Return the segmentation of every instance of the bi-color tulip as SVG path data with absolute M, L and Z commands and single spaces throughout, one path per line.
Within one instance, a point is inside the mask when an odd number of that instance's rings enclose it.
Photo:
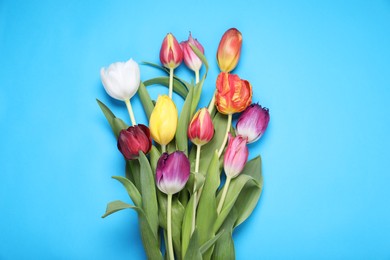
M 152 140 L 151 140 L 149 128 L 141 124 L 137 124 L 139 125 L 131 126 L 127 129 L 124 129 L 120 131 L 117 144 L 118 148 L 125 158 L 125 159 L 130 160 L 137 159 L 140 151 L 146 154 L 150 151 L 152 144 Z
M 193 143 L 200 146 L 205 144 L 209 142 L 213 137 L 214 133 L 214 128 L 210 114 L 207 108 L 202 108 L 196 112 L 191 121 L 188 128 L 188 136 L 192 143 Z
M 236 129 L 236 134 L 241 136 L 247 138 L 247 142 L 250 143 L 257 141 L 261 137 L 265 131 L 268 125 L 270 119 L 269 110 L 263 107 L 258 104 L 251 104 L 240 116 L 237 122 Z
M 247 161 L 249 152 L 247 146 L 247 139 L 241 136 L 232 137 L 229 132 L 229 136 L 228 145 L 224 157 L 224 166 L 225 174 L 230 178 L 234 178 L 238 176 L 242 171 Z
M 194 39 L 190 32 L 190 34 L 187 41 L 185 41 L 181 42 L 181 46 L 183 51 L 184 62 L 187 67 L 195 72 L 199 71 L 202 65 L 202 62 L 192 49 L 191 45 L 196 47 L 200 52 L 204 54 L 204 50 L 203 46 L 199 43 L 197 39 Z
M 173 35 L 174 34 L 168 33 L 166 37 L 164 38 L 160 51 L 160 60 L 164 67 L 168 68 L 169 69 L 173 69 L 179 66 L 181 63 L 183 59 L 183 52 L 179 43 Z
M 215 96 L 215 104 L 219 112 L 223 114 L 231 114 L 244 111 L 251 103 L 252 99 L 252 87 L 250 83 L 246 80 L 240 79 L 237 75 L 224 72 L 221 72 L 218 77 L 216 83 L 216 88 L 217 88 Z
M 235 28 L 231 28 L 225 32 L 220 41 L 217 53 L 217 59 L 219 68 L 223 72 L 229 72 L 233 70 L 237 65 L 240 57 L 242 42 L 242 36 L 240 32 Z

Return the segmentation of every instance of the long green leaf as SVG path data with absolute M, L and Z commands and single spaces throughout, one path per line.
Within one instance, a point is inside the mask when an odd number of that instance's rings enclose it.
M 150 163 L 152 170 L 155 176 L 156 172 L 157 164 L 159 159 L 161 155 L 161 154 L 157 148 L 153 145 L 149 153 L 150 157 Z
M 116 117 L 112 112 L 104 103 L 97 99 L 96 99 L 99 106 L 104 114 L 112 129 L 117 139 L 118 135 L 119 137 L 119 132 L 123 129 L 127 129 L 128 127 L 128 125 L 121 119 Z
M 138 190 L 135 186 L 129 179 L 119 176 L 112 176 L 112 178 L 118 180 L 125 188 L 128 194 L 135 205 L 135 206 L 140 207 L 141 207 L 142 203 L 142 199 L 140 194 Z
M 190 112 L 191 114 L 191 106 L 193 94 L 193 88 L 190 88 L 189 92 L 182 108 L 182 109 L 178 122 L 177 130 L 176 133 L 175 138 L 177 149 L 184 152 L 187 156 L 188 154 L 188 142 L 187 131 L 189 123 L 190 123 L 191 117 Z
M 222 209 L 215 223 L 214 228 L 215 233 L 220 227 L 221 226 L 233 207 L 239 195 L 246 185 L 250 185 L 258 187 L 258 183 L 254 180 L 254 178 L 248 175 L 242 174 L 240 174 L 240 175 L 231 181 Z M 218 204 L 221 196 L 221 193 L 220 192 L 217 198 L 217 199 Z
M 141 208 L 125 203 L 121 201 L 117 200 L 117 201 L 110 202 L 107 206 L 106 213 L 102 216 L 103 218 L 111 214 L 120 210 L 127 209 L 131 209 L 135 210 L 138 214 L 140 228 L 141 232 L 141 236 L 142 240 L 148 259 L 152 259 L 161 260 L 163 259 L 161 252 L 159 248 L 159 244 L 157 238 L 154 234 L 152 230 L 144 212 Z
M 254 210 L 261 195 L 263 186 L 263 180 L 261 168 L 261 158 L 262 157 L 258 156 L 247 163 L 242 173 L 243 174 L 251 176 L 255 179 L 259 186 L 253 185 L 247 185 L 240 194 L 236 201 L 235 206 L 237 213 L 238 217 L 234 227 L 236 227 L 246 220 Z
M 156 186 L 154 178 L 149 162 L 146 157 L 141 150 L 139 153 L 140 173 L 141 190 L 142 198 L 142 209 L 144 210 L 145 214 L 148 219 L 153 232 L 157 238 L 158 226 L 158 209 L 156 193 Z
M 214 248 L 212 259 L 214 260 L 218 260 L 235 259 L 235 255 L 234 242 L 232 237 L 233 227 L 234 224 L 237 218 L 237 213 L 235 209 L 233 207 L 233 209 L 221 228 L 221 229 L 225 230 L 221 236 L 217 241 Z
M 203 254 L 212 247 L 223 234 L 226 231 L 222 230 L 221 231 L 208 241 L 201 246 L 200 248 L 200 252 Z
M 127 160 L 126 163 L 126 177 L 135 181 L 133 182 L 136 187 L 141 195 L 142 196 L 141 182 L 140 177 L 141 174 L 140 169 L 140 165 L 138 161 L 139 160 Z M 127 177 L 128 176 L 130 177 Z
M 190 242 L 191 236 L 193 216 L 193 206 L 195 199 L 194 195 L 193 197 L 192 195 L 185 209 L 182 225 L 182 250 L 183 258 L 185 254 L 186 256 L 187 249 Z
M 200 250 L 198 234 L 197 230 L 195 229 L 194 233 L 193 233 L 189 242 L 188 249 L 186 252 L 184 259 L 199 260 L 203 260 Z
M 147 116 L 148 120 L 154 108 L 154 105 L 151 99 L 149 94 L 146 89 L 145 85 L 142 81 L 138 89 L 138 94 L 139 96 L 145 112 Z
M 185 99 L 188 93 L 188 91 L 185 84 L 184 84 L 179 80 L 175 78 L 173 80 L 173 91 L 174 91 L 180 95 L 183 99 Z M 161 85 L 167 87 L 169 87 L 169 77 L 155 77 L 157 78 L 150 79 L 144 82 L 144 83 L 146 87 L 152 85 Z
M 143 62 L 140 64 L 149 66 L 162 70 L 164 72 L 169 74 L 169 69 L 168 69 L 164 67 L 154 63 L 148 62 L 143 61 Z
M 217 217 L 217 208 L 215 195 L 220 183 L 219 159 L 218 156 L 217 151 L 215 151 L 212 159 L 209 166 L 204 184 L 202 193 L 199 200 L 197 216 L 196 217 L 196 225 L 198 229 L 199 239 L 199 243 L 203 244 L 212 238 L 215 234 L 213 230 L 214 225 Z M 204 254 L 204 258 L 208 259 L 211 254 L 210 250 Z
M 204 84 L 205 77 L 203 77 L 201 81 L 194 87 L 194 92 L 191 105 L 191 118 L 194 115 L 198 105 L 200 98 L 202 90 L 203 82 Z

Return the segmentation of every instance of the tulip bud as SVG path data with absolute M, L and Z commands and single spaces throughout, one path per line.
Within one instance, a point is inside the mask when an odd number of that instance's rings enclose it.
M 207 108 L 203 108 L 199 110 L 198 110 L 192 119 L 188 128 L 188 136 L 191 141 L 196 145 L 203 145 L 207 143 L 213 138 L 214 132 L 214 128 L 211 117 Z
M 233 70 L 237 66 L 239 59 L 241 50 L 242 42 L 242 37 L 241 32 L 234 28 L 231 28 L 225 32 L 220 41 L 217 53 L 217 59 L 219 68 L 223 72 L 229 72 Z
M 167 145 L 174 137 L 176 131 L 178 118 L 178 113 L 175 105 L 171 99 L 167 95 L 163 95 L 158 97 L 155 107 L 152 112 L 150 117 L 149 128 L 150 126 L 151 135 L 154 140 L 161 145 Z
M 240 116 L 237 122 L 236 129 L 236 134 L 247 138 L 247 142 L 250 143 L 257 141 L 261 137 L 265 131 L 268 125 L 269 119 L 270 121 L 269 110 L 266 108 L 264 108 L 257 104 L 251 104 Z
M 138 64 L 131 59 L 126 62 L 118 62 L 111 64 L 107 69 L 102 67 L 100 72 L 102 83 L 106 91 L 112 98 L 117 99 L 122 101 L 129 100 L 137 91 L 139 87 L 140 81 L 140 72 Z
M 117 144 L 118 148 L 123 155 L 127 159 L 125 160 L 130 160 L 137 159 L 140 151 L 141 151 L 145 154 L 149 152 L 151 148 L 152 142 L 149 129 L 145 125 L 139 124 L 140 125 L 130 126 L 127 130 L 124 129 L 120 131 Z
M 192 45 L 196 47 L 204 54 L 204 49 L 202 45 L 197 41 L 197 39 L 192 38 L 191 32 L 187 41 L 185 41 L 181 42 L 181 46 L 183 51 L 184 62 L 186 66 L 190 69 L 194 71 L 199 71 L 202 65 L 202 62 L 196 54 L 195 54 L 190 45 Z
M 218 77 L 216 83 L 216 87 L 217 89 L 215 97 L 216 106 L 219 112 L 223 114 L 231 114 L 244 111 L 251 103 L 252 97 L 252 89 L 251 85 L 248 81 L 240 79 L 237 75 L 224 72 L 221 72 Z
M 178 67 L 181 63 L 183 59 L 183 52 L 180 45 L 174 36 L 170 33 L 169 32 L 165 38 L 164 38 L 160 51 L 160 60 L 164 67 L 171 69 Z
M 184 153 L 180 151 L 176 151 L 168 155 L 168 153 L 163 153 L 159 159 L 157 164 L 156 173 L 156 184 L 159 190 L 167 194 L 174 194 L 182 190 L 189 178 L 190 172 L 190 163 L 188 159 Z
M 248 149 L 246 144 L 247 142 L 246 138 L 239 136 L 233 138 L 229 132 L 229 139 L 227 148 L 224 157 L 224 168 L 226 175 L 231 178 L 234 178 L 240 174 L 244 167 L 247 161 L 248 157 Z

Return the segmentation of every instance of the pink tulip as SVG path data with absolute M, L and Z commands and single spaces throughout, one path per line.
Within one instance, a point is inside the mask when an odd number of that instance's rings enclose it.
M 227 148 L 224 157 L 224 168 L 226 175 L 230 178 L 234 178 L 240 174 L 244 167 L 247 161 L 248 157 L 248 153 L 247 142 L 246 138 L 239 136 L 233 138 L 229 132 L 229 139 Z
M 181 46 L 183 51 L 184 61 L 185 65 L 190 69 L 194 71 L 199 71 L 202 65 L 202 62 L 196 54 L 195 54 L 190 45 L 194 46 L 198 49 L 204 54 L 204 49 L 202 45 L 195 39 L 192 37 L 191 32 L 187 41 L 184 41 L 180 43 Z
M 236 134 L 247 138 L 248 144 L 256 141 L 262 136 L 266 129 L 270 120 L 269 111 L 267 108 L 262 107 L 258 104 L 251 104 L 240 116 L 237 122 L 236 128 Z
M 180 45 L 174 36 L 170 33 L 169 32 L 165 38 L 164 38 L 160 51 L 160 60 L 164 67 L 171 69 L 178 67 L 181 63 L 183 59 L 183 52 Z

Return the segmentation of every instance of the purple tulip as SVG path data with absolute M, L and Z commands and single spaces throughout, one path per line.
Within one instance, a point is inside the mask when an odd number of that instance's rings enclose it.
M 176 151 L 170 154 L 164 152 L 159 159 L 157 164 L 156 175 L 156 183 L 159 190 L 169 195 L 175 194 L 183 189 L 185 185 L 188 180 L 190 173 L 190 163 L 188 159 L 184 153 L 180 151 Z
M 237 122 L 236 129 L 236 134 L 247 138 L 247 142 L 250 143 L 257 141 L 261 137 L 265 131 L 268 125 L 270 118 L 268 109 L 262 107 L 258 104 L 251 104 L 240 116 Z
M 224 157 L 224 168 L 226 175 L 230 178 L 234 178 L 240 174 L 244 167 L 247 161 L 248 156 L 247 139 L 241 136 L 233 137 L 229 134 L 229 139 L 227 148 Z

